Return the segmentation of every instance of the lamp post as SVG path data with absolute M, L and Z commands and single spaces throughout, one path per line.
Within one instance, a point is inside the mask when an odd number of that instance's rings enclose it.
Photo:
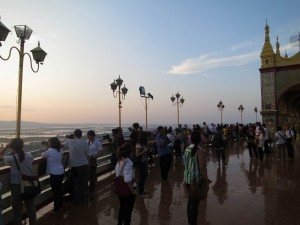
M 150 93 L 146 94 L 145 89 L 143 86 L 140 86 L 139 89 L 140 93 L 140 97 L 145 99 L 145 104 L 143 103 L 145 105 L 146 117 L 146 131 L 148 131 L 148 112 L 147 114 L 148 107 L 149 102 L 150 104 L 150 99 L 154 100 L 153 99 L 153 95 Z
M 244 109 L 243 105 L 240 105 L 238 108 L 239 112 L 240 110 L 241 116 L 241 125 L 242 123 L 242 114 Z
M 221 113 L 221 125 L 222 123 L 222 113 L 224 109 L 225 106 L 221 100 L 220 100 L 218 104 L 217 105 L 218 109 Z
M 175 93 L 175 98 L 173 94 L 170 98 L 172 102 L 173 106 L 177 105 L 177 124 L 179 128 L 179 105 L 181 108 L 183 104 L 185 100 L 185 98 L 184 100 L 182 96 L 180 100 L 179 97 L 180 99 L 180 95 L 178 91 L 176 95 Z M 176 102 L 175 100 L 176 98 Z
M 119 103 L 118 101 L 119 115 L 119 127 L 121 127 L 121 112 L 122 104 L 121 97 L 123 101 L 124 99 L 125 101 L 125 97 L 128 91 L 129 90 L 125 87 L 125 83 L 122 89 L 121 87 L 124 81 L 120 78 L 120 74 L 119 77 L 119 78 L 114 80 L 114 82 L 110 84 L 113 92 L 113 95 L 116 99 L 118 95 L 118 97 Z M 117 89 L 118 87 L 118 91 Z
M 257 121 L 257 114 L 258 110 L 256 106 L 254 109 L 254 111 L 256 115 L 256 123 Z
M 12 50 L 15 49 L 19 54 L 19 65 L 18 88 L 17 108 L 16 131 L 16 137 L 20 138 L 21 122 L 21 117 L 22 95 L 22 91 L 23 69 L 23 65 L 24 57 L 25 55 L 29 56 L 31 69 L 34 73 L 38 73 L 39 68 L 40 63 L 42 65 L 45 58 L 47 54 L 44 50 L 40 48 L 40 43 L 38 43 L 38 47 L 37 47 L 32 50 L 31 50 L 33 58 L 37 64 L 37 69 L 35 70 L 33 69 L 32 64 L 32 60 L 31 56 L 27 53 L 24 53 L 24 49 L 25 41 L 29 39 L 32 33 L 32 31 L 28 26 L 24 25 L 18 25 L 14 26 L 16 34 L 19 39 L 18 43 L 20 43 L 20 47 L 18 50 L 18 48 L 14 46 L 10 48 L 9 55 L 7 58 L 2 58 L 4 57 L 0 56 L 1 59 L 6 61 L 10 58 Z M 11 30 L 7 29 L 0 21 L 0 41 L 5 41 L 7 35 L 10 31 Z

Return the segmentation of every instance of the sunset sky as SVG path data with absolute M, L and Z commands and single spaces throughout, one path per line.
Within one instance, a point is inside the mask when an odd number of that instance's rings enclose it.
M 39 40 L 42 47 L 48 54 L 38 73 L 32 73 L 27 55 L 24 62 L 22 120 L 29 121 L 56 123 L 118 123 L 118 101 L 113 96 L 109 85 L 120 75 L 129 91 L 123 103 L 122 114 L 122 123 L 145 122 L 145 109 L 139 95 L 139 86 L 144 86 L 154 97 L 148 108 L 148 123 L 177 124 L 177 112 L 170 99 L 171 95 L 179 92 L 185 100 L 184 105 L 180 109 L 180 123 L 220 122 L 220 113 L 217 108 L 217 104 L 221 99 L 225 105 L 222 122 L 231 123 L 240 122 L 239 104 L 244 105 L 243 122 L 255 122 L 254 106 L 261 108 L 260 75 L 260 55 L 264 40 L 266 20 L 270 28 L 270 37 L 274 50 L 277 35 L 279 39 L 281 54 L 291 56 L 299 51 L 299 47 L 291 47 L 289 43 L 290 37 L 300 32 L 300 0 L 277 1 L 265 0 L 230 0 L 226 1 L 192 0 L 187 1 L 179 0 L 152 1 L 140 0 L 117 1 L 113 0 L 90 0 L 86 1 L 72 0 L 33 1 L 1 0 L 0 14 L 2 22 L 12 31 L 0 48 L 0 56 L 7 57 L 11 46 L 18 46 L 13 25 L 27 25 L 35 32 L 25 44 L 26 53 L 36 47 Z M 13 49 L 11 59 L 7 61 L 0 60 L 0 120 L 15 120 L 16 116 L 18 73 L 18 53 Z

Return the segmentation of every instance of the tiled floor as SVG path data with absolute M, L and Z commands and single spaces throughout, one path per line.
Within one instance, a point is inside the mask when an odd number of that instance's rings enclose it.
M 207 167 L 209 176 L 213 181 L 210 187 L 208 198 L 200 203 L 198 220 L 198 224 L 213 225 L 264 225 L 300 225 L 300 149 L 298 143 L 295 150 L 295 158 L 292 162 L 286 159 L 278 161 L 276 154 L 267 156 L 264 163 L 259 163 L 255 160 L 249 160 L 248 150 L 243 150 L 242 143 L 233 142 L 227 150 L 228 166 L 220 167 L 216 164 L 214 150 L 207 150 Z M 187 197 L 182 181 L 184 168 L 180 159 L 174 159 L 169 181 L 161 181 L 159 174 L 159 164 L 153 164 L 149 169 L 149 175 L 146 181 L 146 188 L 149 193 L 147 197 L 137 196 L 132 218 L 132 225 L 140 224 L 145 225 L 168 225 L 187 225 L 186 209 Z M 38 224 L 47 225 L 94 225 L 98 224 L 105 225 L 117 224 L 117 217 L 119 204 L 118 199 L 112 192 L 112 175 L 108 175 L 99 179 L 96 198 L 88 203 L 78 206 L 65 202 L 63 210 L 57 213 L 52 212 L 52 203 L 38 211 Z

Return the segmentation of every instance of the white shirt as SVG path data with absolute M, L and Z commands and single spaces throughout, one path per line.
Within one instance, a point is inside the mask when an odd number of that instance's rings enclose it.
M 124 177 L 124 181 L 127 183 L 132 181 L 134 177 L 133 169 L 133 165 L 132 161 L 128 158 L 127 158 L 123 160 L 119 160 L 116 165 L 115 169 L 116 177 L 120 176 L 121 174 Z M 122 174 L 121 171 L 121 170 L 123 163 L 126 163 L 122 171 Z
M 275 134 L 276 144 L 284 144 L 285 143 L 285 139 L 283 138 L 286 138 L 286 135 L 284 131 L 277 131 Z
M 264 128 L 265 134 L 265 140 L 269 140 L 269 129 L 268 128 Z
M 89 148 L 89 156 L 94 156 L 96 155 L 103 150 L 102 143 L 98 140 L 94 140 L 94 142 L 89 141 L 91 140 L 86 140 L 87 144 L 88 142 Z
M 290 130 L 286 130 L 286 137 L 289 138 L 293 138 L 294 137 L 294 133 L 293 130 L 289 129 Z
M 47 159 L 47 173 L 49 174 L 56 175 L 60 175 L 64 173 L 64 168 L 62 164 L 63 151 L 62 150 L 58 151 L 58 150 L 53 148 L 49 148 L 49 149 L 42 153 L 42 157 Z
M 87 158 L 89 154 L 89 149 L 90 151 L 88 144 L 82 139 L 77 138 L 73 139 L 68 139 L 63 145 L 69 149 L 70 163 L 70 167 L 78 167 L 84 165 L 89 165 L 88 159 Z
M 172 141 L 167 145 L 170 147 L 174 146 L 175 137 L 174 136 L 172 133 L 168 133 L 167 136 L 170 141 Z
M 10 155 L 5 155 L 4 158 L 5 164 L 11 167 L 10 172 L 10 178 L 11 184 L 20 184 L 20 173 L 18 170 L 13 157 L 10 153 Z M 33 175 L 33 166 L 32 168 L 33 157 L 31 153 L 27 152 L 25 152 L 25 157 L 21 164 L 19 160 L 18 154 L 15 154 L 17 160 L 19 164 L 21 173 L 24 175 L 31 176 Z

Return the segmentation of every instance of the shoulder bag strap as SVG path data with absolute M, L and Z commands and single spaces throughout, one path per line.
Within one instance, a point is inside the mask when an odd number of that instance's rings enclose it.
M 122 173 L 125 166 L 126 162 L 124 162 L 121 167 L 120 171 L 120 175 L 118 176 L 124 176 Z
M 282 138 L 285 142 L 287 140 L 279 133 L 281 132 L 277 132 Z
M 21 171 L 20 170 L 20 166 L 16 157 L 14 154 L 12 154 L 17 168 L 20 173 Z

